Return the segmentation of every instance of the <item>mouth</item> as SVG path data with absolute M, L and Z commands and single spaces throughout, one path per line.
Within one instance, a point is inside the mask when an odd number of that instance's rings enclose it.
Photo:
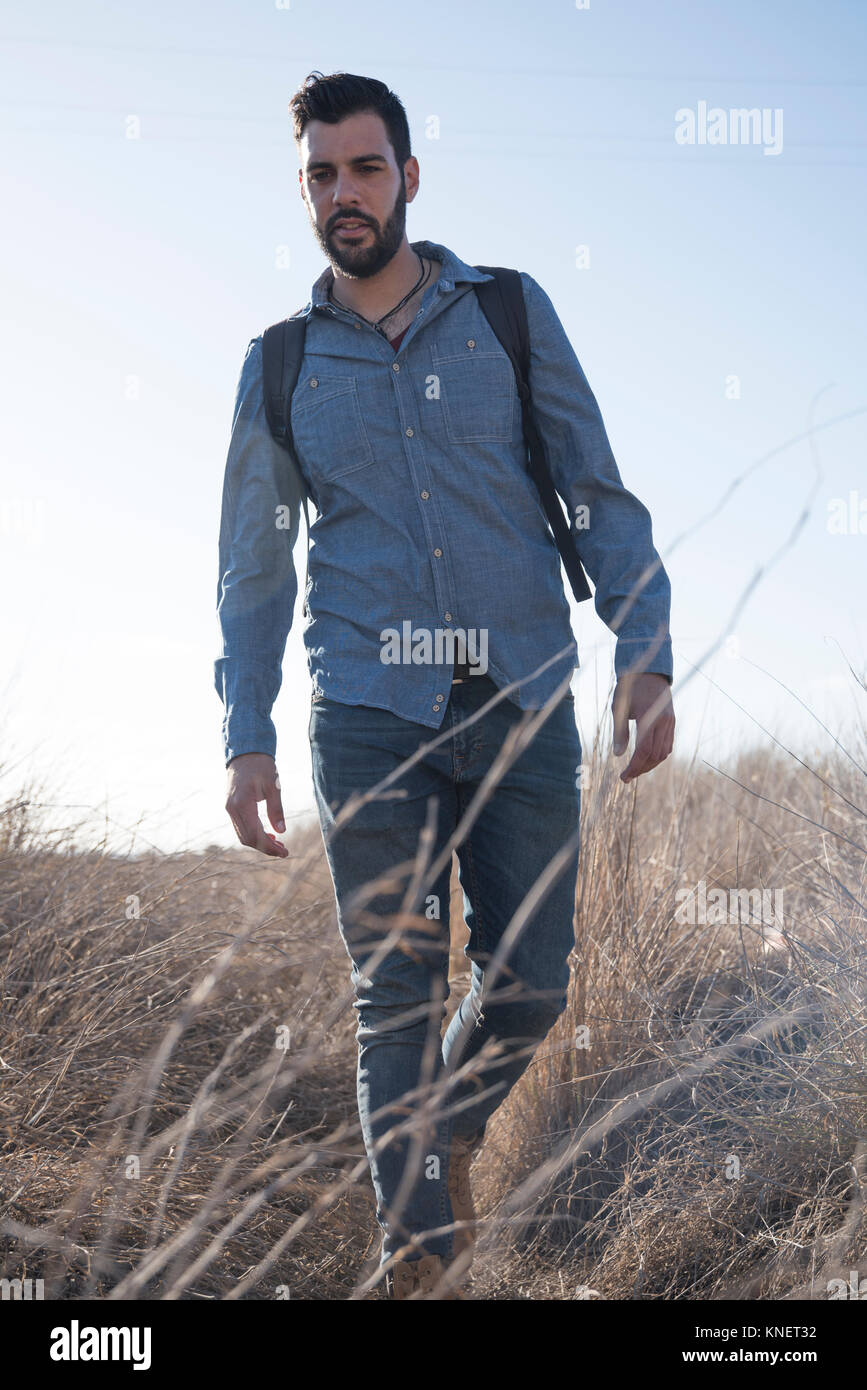
M 334 230 L 342 235 L 355 236 L 368 229 L 368 224 L 364 222 L 358 221 L 347 220 L 336 223 Z

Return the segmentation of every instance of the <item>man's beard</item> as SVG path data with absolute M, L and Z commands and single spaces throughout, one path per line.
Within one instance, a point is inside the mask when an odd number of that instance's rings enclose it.
M 405 183 L 403 179 L 393 209 L 381 231 L 368 217 L 359 217 L 350 211 L 341 213 L 340 218 L 364 222 L 370 229 L 369 244 L 355 245 L 348 243 L 337 244 L 337 228 L 327 235 L 314 223 L 314 232 L 322 250 L 333 267 L 338 269 L 349 278 L 363 279 L 375 275 L 387 265 L 396 253 L 404 239 L 406 219 L 406 196 Z

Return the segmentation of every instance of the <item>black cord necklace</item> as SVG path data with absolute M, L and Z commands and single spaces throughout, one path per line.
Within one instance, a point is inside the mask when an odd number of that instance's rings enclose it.
M 416 253 L 421 265 L 421 272 L 415 284 L 394 308 L 375 321 L 367 319 L 357 311 L 351 309 L 333 295 L 333 282 L 329 285 L 328 296 L 332 302 L 354 314 L 386 336 L 380 325 L 395 314 L 414 296 L 430 275 L 430 265 L 426 265 L 424 260 Z

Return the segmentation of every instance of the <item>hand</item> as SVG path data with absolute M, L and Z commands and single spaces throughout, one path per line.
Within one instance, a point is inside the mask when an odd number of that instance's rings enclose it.
M 285 832 L 285 824 L 276 765 L 273 757 L 260 753 L 248 753 L 234 758 L 229 765 L 228 794 L 225 806 L 241 844 L 275 857 L 288 857 L 288 849 L 264 828 L 258 816 L 258 803 L 265 800 L 269 821 L 275 831 Z
M 637 720 L 636 743 L 632 757 L 620 776 L 621 781 L 628 782 L 654 768 L 669 756 L 673 747 L 675 720 L 670 686 L 663 676 L 653 673 L 640 673 L 621 677 L 616 686 L 612 704 L 614 723 L 613 751 L 616 756 L 622 755 L 627 749 L 629 737 L 629 720 Z

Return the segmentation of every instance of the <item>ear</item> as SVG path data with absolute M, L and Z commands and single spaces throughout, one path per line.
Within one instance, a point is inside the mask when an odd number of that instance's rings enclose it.
M 420 179 L 420 173 L 418 161 L 415 156 L 410 156 L 404 164 L 404 171 L 406 191 L 406 199 L 407 203 L 411 202 L 415 197 L 418 190 Z

